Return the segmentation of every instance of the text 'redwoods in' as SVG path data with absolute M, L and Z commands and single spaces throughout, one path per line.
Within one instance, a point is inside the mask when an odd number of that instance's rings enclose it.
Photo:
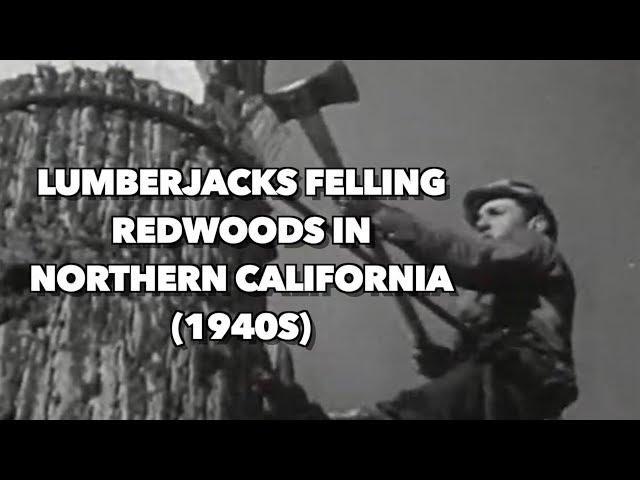
M 318 246 L 327 241 L 327 229 L 331 229 L 331 243 L 337 245 L 371 244 L 371 218 L 336 217 L 330 226 L 324 217 L 314 216 L 303 219 L 290 216 L 280 216 L 276 218 L 268 216 L 259 216 L 249 219 L 234 215 L 223 217 L 167 217 L 163 216 L 127 217 L 112 217 L 112 244 L 117 245 L 172 245 L 179 242 L 185 242 L 191 245 L 217 245 L 222 244 L 240 246 L 249 243 L 266 246 L 274 244 L 281 245 L 291 245 L 302 244 Z

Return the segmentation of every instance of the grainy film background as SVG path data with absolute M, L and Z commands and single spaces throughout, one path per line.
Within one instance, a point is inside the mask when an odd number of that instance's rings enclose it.
M 468 188 L 499 178 L 514 177 L 538 184 L 555 209 L 561 222 L 560 247 L 575 272 L 578 291 L 574 339 L 581 398 L 566 414 L 568 419 L 623 419 L 640 417 L 640 379 L 637 342 L 640 334 L 640 190 L 636 185 L 640 177 L 640 61 L 367 61 L 347 60 L 361 91 L 361 104 L 328 109 L 325 113 L 337 143 L 349 164 L 355 167 L 444 167 L 451 181 L 451 198 L 447 201 L 404 201 L 399 204 L 419 216 L 462 229 L 461 199 Z M 421 381 L 412 371 L 409 352 L 395 302 L 387 297 L 349 297 L 335 293 L 329 298 L 272 296 L 271 309 L 309 308 L 318 330 L 314 350 L 294 350 L 298 376 L 312 397 L 328 408 L 347 408 L 383 399 Z M 136 76 L 159 80 L 165 87 L 179 90 L 200 102 L 203 85 L 189 60 L 127 60 L 118 62 L 135 71 Z M 329 60 L 272 60 L 268 67 L 267 88 L 272 89 L 324 69 Z M 321 250 L 311 248 L 281 249 L 279 262 L 338 263 L 354 260 L 346 250 L 330 247 Z M 302 133 L 292 124 L 293 142 L 281 162 L 301 168 L 320 165 Z M 71 60 L 1 60 L 0 78 L 33 72 L 35 63 L 47 63 L 66 68 Z M 423 309 L 425 323 L 446 342 L 450 333 Z M 103 69 L 117 61 L 74 61 L 79 66 Z M 331 203 L 314 201 L 310 205 L 328 215 L 336 212 Z M 451 299 L 439 299 L 445 306 Z

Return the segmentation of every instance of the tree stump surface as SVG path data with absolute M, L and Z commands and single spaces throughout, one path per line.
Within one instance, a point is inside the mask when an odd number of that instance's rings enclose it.
M 0 378 L 0 417 L 20 419 L 241 419 L 262 417 L 262 401 L 252 393 L 249 383 L 255 369 L 269 368 L 269 358 L 262 344 L 233 341 L 222 344 L 194 344 L 179 350 L 170 341 L 170 323 L 174 311 L 264 312 L 266 299 L 237 292 L 212 295 L 39 295 L 4 290 L 0 297 Z M 31 111 L 0 114 L 0 249 L 0 262 L 103 264 L 228 264 L 230 272 L 242 263 L 267 263 L 276 257 L 275 250 L 252 246 L 242 248 L 181 245 L 176 248 L 123 248 L 111 245 L 111 216 L 204 216 L 237 215 L 249 218 L 271 212 L 263 200 L 240 201 L 215 198 L 199 200 L 143 198 L 38 198 L 35 168 L 179 168 L 187 174 L 190 168 L 218 168 L 234 162 L 195 142 L 176 128 L 124 111 L 89 105 L 63 105 L 58 108 L 35 106 Z M 116 66 L 103 73 L 79 68 L 60 73 L 50 67 L 39 67 L 36 74 L 0 82 L 0 101 L 28 95 L 55 92 L 98 92 L 142 101 L 185 116 L 195 116 L 210 109 L 198 109 L 191 100 L 152 81 L 134 78 L 132 73 Z M 199 118 L 199 122 L 219 129 L 215 117 Z

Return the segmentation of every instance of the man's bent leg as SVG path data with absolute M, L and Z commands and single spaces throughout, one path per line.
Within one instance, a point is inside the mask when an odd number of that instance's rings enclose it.
M 444 375 L 420 387 L 402 392 L 390 401 L 377 403 L 376 408 L 386 416 L 393 419 L 408 420 L 508 420 L 535 419 L 539 417 L 528 403 L 527 393 L 520 387 L 504 378 L 491 364 L 477 362 L 472 360 L 459 365 Z

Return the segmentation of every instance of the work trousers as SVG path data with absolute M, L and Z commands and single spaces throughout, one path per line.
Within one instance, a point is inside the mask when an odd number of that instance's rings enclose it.
M 407 420 L 499 420 L 542 419 L 535 406 L 531 405 L 523 388 L 506 379 L 492 364 L 470 360 L 460 364 L 444 375 L 417 388 L 402 391 L 390 401 L 380 402 L 376 405 L 377 409 L 390 419 Z

